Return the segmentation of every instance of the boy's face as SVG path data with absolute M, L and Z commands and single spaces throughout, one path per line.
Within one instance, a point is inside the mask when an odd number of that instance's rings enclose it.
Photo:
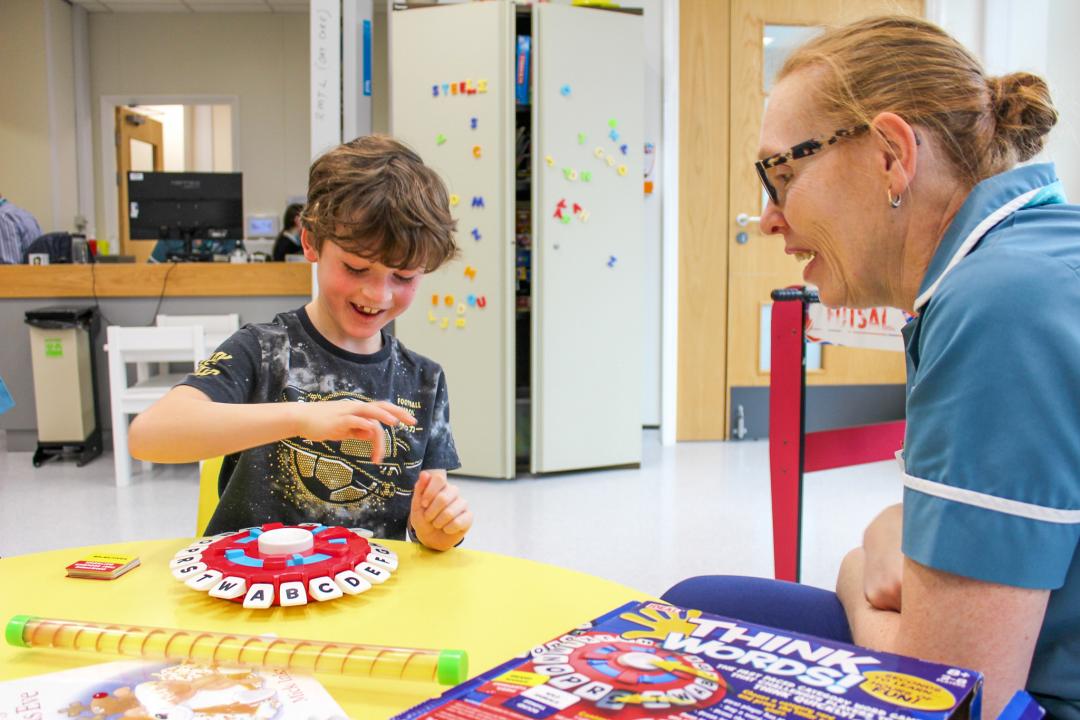
M 318 262 L 319 297 L 331 317 L 345 336 L 357 339 L 365 339 L 377 335 L 383 327 L 407 309 L 413 300 L 423 273 L 420 269 L 395 269 L 346 251 L 332 241 L 323 242 L 321 251 L 316 251 L 309 241 L 309 234 L 306 230 L 301 234 L 305 257 L 312 262 Z

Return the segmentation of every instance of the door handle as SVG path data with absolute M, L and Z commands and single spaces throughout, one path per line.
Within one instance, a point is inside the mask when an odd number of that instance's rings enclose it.
M 760 223 L 761 217 L 759 216 L 751 216 L 746 213 L 740 213 L 735 218 L 737 225 L 745 228 L 751 223 Z M 749 240 L 749 234 L 745 231 L 739 231 L 736 236 L 736 242 L 741 245 L 746 244 Z

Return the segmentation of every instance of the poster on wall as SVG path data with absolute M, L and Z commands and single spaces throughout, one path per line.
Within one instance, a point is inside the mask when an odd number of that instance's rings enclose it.
M 901 329 L 912 317 L 900 309 L 885 307 L 861 308 L 830 308 L 815 302 L 807 307 L 807 325 L 804 336 L 810 341 L 851 347 L 902 352 L 904 347 Z
M 341 143 L 341 8 L 338 0 L 310 0 L 310 51 L 311 55 L 310 94 L 311 121 L 310 134 L 312 160 L 330 148 Z

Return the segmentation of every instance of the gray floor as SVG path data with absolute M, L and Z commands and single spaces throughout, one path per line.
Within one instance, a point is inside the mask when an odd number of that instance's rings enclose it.
M 657 595 L 679 579 L 694 575 L 716 573 L 772 576 L 772 553 L 767 443 L 761 442 L 726 443 L 684 443 L 662 448 L 655 432 L 646 432 L 641 469 L 592 472 L 504 481 L 456 478 L 477 519 L 466 546 L 560 565 L 610 579 Z M 154 466 L 139 473 L 131 487 L 115 488 L 110 454 L 82 468 L 55 462 L 33 469 L 30 453 L 0 451 L 0 555 L 7 556 L 59 548 L 150 538 L 189 537 L 195 532 L 197 481 L 195 466 Z M 896 462 L 885 462 L 807 475 L 804 498 L 803 582 L 831 589 L 843 553 L 860 542 L 862 529 L 880 508 L 900 500 L 900 480 Z

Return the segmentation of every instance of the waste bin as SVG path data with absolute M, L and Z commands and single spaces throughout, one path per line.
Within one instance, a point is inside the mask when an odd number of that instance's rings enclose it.
M 38 443 L 32 462 L 36 468 L 52 457 L 74 456 L 79 468 L 102 453 L 102 439 L 95 376 L 93 343 L 99 324 L 99 316 L 94 306 L 51 306 L 25 312 L 25 321 L 29 326 L 38 433 Z

